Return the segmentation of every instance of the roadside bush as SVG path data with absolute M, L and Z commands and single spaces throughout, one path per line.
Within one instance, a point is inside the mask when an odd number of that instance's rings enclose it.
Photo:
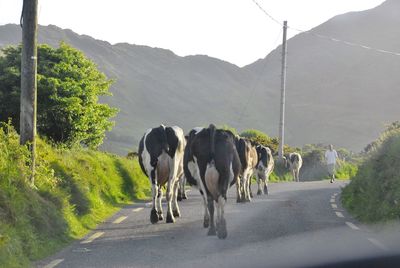
M 378 140 L 372 143 L 374 145 L 368 147 L 367 158 L 363 163 L 349 185 L 343 190 L 342 197 L 342 201 L 344 206 L 359 219 L 366 222 L 373 222 L 399 219 L 400 215 L 400 175 L 399 171 L 400 163 L 400 126 L 399 122 L 395 122 L 384 132 Z

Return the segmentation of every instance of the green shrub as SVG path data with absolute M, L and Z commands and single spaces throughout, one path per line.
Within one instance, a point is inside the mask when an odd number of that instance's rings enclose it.
M 367 147 L 368 149 L 367 153 L 368 157 L 360 167 L 357 173 L 352 179 L 351 183 L 343 190 L 342 199 L 343 205 L 360 220 L 367 222 L 374 222 L 399 219 L 400 215 L 400 175 L 399 171 L 400 161 L 400 125 L 397 121 L 389 127 L 373 145 Z

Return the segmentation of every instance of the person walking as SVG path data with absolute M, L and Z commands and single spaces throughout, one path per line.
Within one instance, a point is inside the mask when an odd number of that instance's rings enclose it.
M 331 179 L 330 182 L 333 183 L 335 179 L 335 174 L 336 160 L 338 159 L 338 155 L 336 151 L 336 150 L 333 149 L 333 145 L 331 144 L 330 143 L 329 148 L 325 153 L 325 158 L 329 175 Z

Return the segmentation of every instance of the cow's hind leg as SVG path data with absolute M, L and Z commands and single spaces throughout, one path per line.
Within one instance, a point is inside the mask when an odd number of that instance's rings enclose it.
M 186 178 L 184 175 L 182 178 L 180 192 L 181 190 L 181 195 L 182 199 L 187 199 L 187 195 L 185 189 L 186 182 Z
M 227 236 L 226 219 L 225 221 L 224 214 L 224 208 L 226 200 L 225 199 L 223 196 L 219 196 L 217 206 L 218 204 L 217 210 L 218 208 L 217 223 L 217 235 L 219 239 L 225 239 Z
M 210 194 L 208 194 L 207 197 L 208 208 L 210 215 L 210 223 L 208 233 L 209 237 L 210 236 L 216 235 L 216 231 L 214 223 L 214 201 Z
M 158 220 L 161 221 L 165 218 L 163 216 L 162 203 L 162 198 L 163 196 L 162 187 L 158 187 L 157 202 L 157 206 Z
M 263 180 L 259 177 L 261 176 L 257 175 L 257 187 L 258 185 L 257 195 L 262 195 L 263 193 L 262 188 Z
M 170 178 L 167 183 L 166 199 L 167 201 L 167 212 L 166 223 L 174 223 L 175 221 L 172 210 L 172 199 L 173 193 L 172 195 L 173 189 L 174 184 L 173 186 L 172 178 Z
M 250 198 L 253 198 L 253 193 L 251 188 L 251 184 L 252 176 L 250 176 L 249 181 L 249 188 L 248 186 L 249 194 Z
M 159 219 L 156 206 L 156 202 L 158 194 L 158 186 L 155 180 L 156 179 L 152 179 L 152 209 L 150 215 L 150 220 L 152 224 L 153 224 L 157 223 Z
M 173 197 L 173 216 L 175 217 L 179 217 L 181 216 L 177 200 L 177 197 L 179 189 L 179 182 L 176 182 L 174 186 Z
M 205 197 L 204 193 L 200 188 L 200 193 L 202 197 L 203 201 L 204 209 L 204 213 L 203 226 L 204 228 L 208 228 L 209 226 L 210 217 L 209 214 L 207 202 L 207 198 Z
M 236 180 L 236 185 L 237 199 L 237 203 L 243 202 L 242 201 L 242 194 L 241 179 L 239 175 Z
M 177 201 L 181 201 L 187 198 L 184 198 L 184 194 L 185 192 L 184 188 L 185 182 L 185 177 L 182 175 L 177 184 L 178 184 L 178 188 Z
M 264 184 L 264 194 L 268 195 L 269 194 L 268 187 L 268 181 L 267 183 L 268 179 L 265 179 Z

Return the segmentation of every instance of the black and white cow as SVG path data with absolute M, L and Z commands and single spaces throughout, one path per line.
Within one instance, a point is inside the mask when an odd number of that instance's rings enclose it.
M 178 180 L 183 173 L 183 157 L 185 145 L 185 139 L 182 129 L 176 126 L 168 127 L 161 125 L 160 127 L 149 129 L 144 135 L 140 141 L 139 148 L 139 162 L 143 172 L 149 177 L 152 185 L 152 208 L 150 216 L 151 223 L 156 223 L 160 220 L 163 220 L 162 203 L 161 205 L 162 195 L 162 186 L 167 185 L 166 198 L 168 207 L 166 221 L 168 223 L 174 223 L 175 217 L 179 217 L 180 213 L 177 201 Z
M 189 184 L 198 188 L 203 200 L 204 210 L 204 214 L 203 227 L 208 228 L 210 219 L 208 210 L 207 199 L 205 195 L 205 190 L 201 181 L 199 170 L 194 158 L 191 154 L 191 146 L 193 142 L 196 135 L 200 132 L 206 128 L 201 127 L 197 127 L 192 129 L 186 137 L 187 144 L 186 145 L 184 155 L 184 161 L 183 165 L 184 169 L 184 175 L 186 180 Z
M 299 173 L 302 166 L 302 158 L 300 154 L 295 152 L 293 153 L 291 153 L 284 158 L 285 162 L 287 168 L 292 172 L 293 180 L 299 182 Z
M 257 195 L 266 194 L 268 194 L 268 183 L 269 177 L 272 172 L 274 168 L 274 161 L 271 150 L 267 147 L 262 145 L 258 145 L 256 148 L 258 156 L 258 161 L 256 173 L 257 182 L 258 188 Z
M 187 179 L 190 184 L 199 184 L 199 187 L 207 201 L 208 210 L 205 210 L 204 222 L 204 226 L 209 225 L 208 235 L 217 235 L 221 240 L 227 237 L 226 221 L 224 217 L 224 208 L 227 198 L 227 193 L 228 187 L 237 181 L 241 167 L 240 160 L 235 147 L 234 136 L 230 131 L 216 129 L 214 125 L 210 125 L 209 128 L 192 130 L 189 135 L 184 160 L 184 171 Z M 214 201 L 217 205 L 217 213 L 216 228 L 214 224 Z M 207 220 L 208 215 L 209 213 L 209 220 Z
M 240 180 L 237 181 L 237 202 L 250 202 L 252 197 L 251 188 L 251 179 L 255 172 L 256 167 L 258 162 L 258 155 L 255 147 L 249 140 L 240 137 L 236 137 L 235 143 L 240 160 L 241 164 Z

